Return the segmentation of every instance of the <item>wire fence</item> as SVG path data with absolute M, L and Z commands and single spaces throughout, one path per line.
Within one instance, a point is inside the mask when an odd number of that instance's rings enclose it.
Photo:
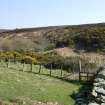
M 32 73 L 45 75 L 49 76 L 54 77 L 65 79 L 70 79 L 77 80 L 78 78 L 78 73 L 74 73 L 71 69 L 71 72 L 70 70 L 68 71 L 63 69 L 63 65 L 61 65 L 61 67 L 57 69 L 58 68 L 52 68 L 52 66 L 51 64 L 48 68 L 44 67 L 46 66 L 42 64 L 28 64 L 17 62 L 13 63 L 15 62 L 6 62 L 2 60 L 1 60 L 0 64 L 0 68 L 10 69 L 14 70 L 18 70 L 19 71 Z
M 65 69 L 64 65 L 62 64 L 57 66 L 60 66 L 56 68 L 55 67 L 54 69 L 52 64 L 48 65 L 48 68 L 46 65 L 42 64 L 27 64 L 23 62 L 23 63 L 18 61 L 12 62 L 8 60 L 7 61 L 3 60 L 0 60 L 0 68 L 7 68 L 20 71 L 25 72 L 33 73 L 38 74 L 46 75 L 48 76 L 60 78 L 64 79 L 75 80 L 82 80 L 82 78 L 84 78 L 83 80 L 89 80 L 90 76 L 90 75 L 92 76 L 91 77 L 95 75 L 96 72 L 96 71 L 95 67 L 94 70 L 89 70 L 92 68 L 89 68 L 86 64 L 85 67 L 83 67 L 81 61 L 79 61 L 77 67 L 76 66 L 75 62 L 73 65 L 72 63 L 72 68 L 70 67 L 69 69 Z M 90 71 L 94 71 L 95 72 L 90 72 Z M 95 74 L 93 75 L 90 74 Z

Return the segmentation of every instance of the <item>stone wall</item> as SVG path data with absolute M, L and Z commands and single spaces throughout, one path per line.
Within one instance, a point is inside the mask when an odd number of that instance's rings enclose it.
M 93 99 L 92 103 L 91 101 L 89 105 L 105 105 L 105 66 L 101 67 L 94 81 L 93 86 L 92 94 L 93 98 Z

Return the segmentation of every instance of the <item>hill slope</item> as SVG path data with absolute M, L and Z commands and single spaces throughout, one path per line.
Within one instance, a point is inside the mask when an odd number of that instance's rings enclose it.
M 9 50 L 26 51 L 41 51 L 50 50 L 56 48 L 69 47 L 78 50 L 94 51 L 97 50 L 104 50 L 105 46 L 105 23 L 100 23 L 98 24 L 94 24 L 78 25 L 66 26 L 62 26 L 44 27 L 35 28 L 17 29 L 8 31 L 0 32 L 0 50 Z

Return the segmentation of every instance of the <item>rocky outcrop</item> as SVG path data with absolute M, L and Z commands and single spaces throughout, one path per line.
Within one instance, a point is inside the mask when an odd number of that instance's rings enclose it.
M 92 102 L 88 105 L 105 105 L 105 66 L 103 66 L 99 71 L 97 75 L 93 84 L 93 87 L 92 94 L 94 98 L 93 102 Z

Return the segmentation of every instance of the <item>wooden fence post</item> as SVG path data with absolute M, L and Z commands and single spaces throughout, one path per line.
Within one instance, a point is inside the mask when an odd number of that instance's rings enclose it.
M 23 72 L 24 70 L 25 62 L 23 60 Z
M 51 63 L 50 72 L 50 77 L 52 73 L 52 71 L 51 73 L 52 69 L 52 65 Z
M 33 64 L 31 62 L 30 67 L 31 73 L 32 71 Z
M 7 69 L 9 66 L 9 60 L 8 58 L 7 65 Z
M 39 66 L 39 75 L 41 71 L 41 63 Z
M 63 74 L 62 70 L 63 68 L 62 67 L 63 65 L 61 63 L 61 78 Z
M 75 65 L 77 63 L 73 62 L 72 67 L 73 65 L 72 70 L 73 76 L 73 80 L 77 79 L 75 77 L 75 72 L 77 72 L 77 68 L 76 70 Z
M 6 67 L 8 68 L 8 58 L 5 58 Z
M 79 59 L 79 81 L 81 81 L 81 61 Z
M 87 82 L 89 79 L 89 73 L 87 71 Z

